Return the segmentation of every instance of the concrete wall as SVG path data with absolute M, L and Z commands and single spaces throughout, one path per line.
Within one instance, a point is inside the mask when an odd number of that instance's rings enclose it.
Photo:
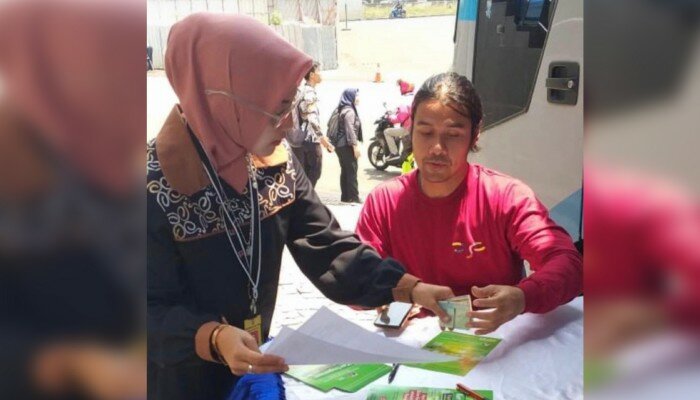
M 286 23 L 281 26 L 272 27 L 296 47 L 303 51 L 315 60 L 321 63 L 321 70 L 338 69 L 338 64 L 336 26 L 308 26 L 298 23 Z
M 156 69 L 164 68 L 164 59 L 165 49 L 170 28 L 174 23 L 192 13 L 200 11 L 235 13 L 249 15 L 267 24 L 273 2 L 266 0 L 147 0 L 147 45 L 153 46 L 153 64 Z M 321 63 L 323 69 L 334 69 L 338 67 L 336 24 L 337 15 L 335 7 L 335 0 L 296 0 L 296 8 L 301 11 L 294 17 L 300 19 L 291 21 L 287 20 L 280 26 L 271 27 L 296 47 Z M 280 5 L 285 4 L 289 5 L 294 0 L 278 0 Z M 284 9 L 278 9 L 279 13 L 285 14 Z
M 164 56 L 168 35 L 171 25 L 158 25 L 149 23 L 147 26 L 147 46 L 153 47 L 153 67 L 156 69 L 164 69 Z
M 340 19 L 339 22 L 341 23 L 345 21 L 346 17 L 346 4 L 347 6 L 347 17 L 348 21 L 354 21 L 363 19 L 363 5 L 362 0 L 337 0 L 338 14 Z
M 215 12 L 240 13 L 251 16 L 263 22 L 267 22 L 268 14 L 269 13 L 268 0 L 147 0 L 147 13 L 148 23 L 161 24 L 171 24 L 179 20 L 192 13 L 204 11 Z

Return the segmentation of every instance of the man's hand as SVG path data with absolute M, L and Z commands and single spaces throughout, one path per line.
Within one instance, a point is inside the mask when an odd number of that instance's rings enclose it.
M 325 136 L 321 136 L 320 141 L 320 142 L 322 145 L 329 153 L 334 151 L 335 149 L 333 145 L 329 142 L 327 137 Z
M 456 297 L 450 287 L 428 284 L 420 282 L 412 289 L 411 296 L 414 303 L 428 309 L 438 316 L 443 323 L 448 323 L 451 319 L 447 313 L 439 306 L 438 301 Z
M 472 293 L 475 299 L 471 304 L 475 307 L 488 309 L 484 310 L 472 311 L 469 314 L 470 319 L 469 328 L 476 328 L 475 334 L 480 335 L 487 334 L 495 331 L 498 327 L 514 318 L 525 310 L 525 298 L 524 293 L 519 287 L 504 285 L 489 285 L 483 288 L 475 287 L 472 288 Z
M 361 155 L 361 150 L 360 152 L 359 144 L 358 146 L 357 144 L 353 146 L 354 155 L 356 159 L 359 159 Z

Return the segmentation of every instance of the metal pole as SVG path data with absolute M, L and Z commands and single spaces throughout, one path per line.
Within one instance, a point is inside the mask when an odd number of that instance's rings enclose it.
M 322 25 L 323 25 L 323 22 L 321 13 L 320 0 L 316 0 L 316 6 L 318 23 Z
M 347 0 L 345 3 L 345 28 L 341 30 L 345 31 L 349 31 L 350 30 L 348 27 L 348 11 Z
M 270 25 L 271 25 L 271 17 L 272 11 L 274 7 L 273 1 L 269 0 L 267 2 L 267 24 Z

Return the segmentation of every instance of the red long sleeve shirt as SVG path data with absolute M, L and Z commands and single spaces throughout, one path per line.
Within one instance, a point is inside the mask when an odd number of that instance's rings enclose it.
M 491 284 L 516 285 L 524 291 L 526 302 L 525 312 L 547 312 L 571 300 L 582 291 L 582 260 L 566 231 L 550 219 L 546 207 L 537 200 L 532 190 L 522 182 L 476 164 L 470 164 L 464 182 L 449 196 L 442 198 L 429 198 L 420 189 L 417 171 L 393 179 L 379 186 L 367 197 L 355 231 L 363 241 L 371 245 L 383 256 L 390 256 L 397 259 L 406 266 L 408 272 L 428 283 L 449 286 L 456 295 L 469 294 L 472 286 L 483 286 Z M 525 278 L 523 260 L 527 260 L 533 273 Z

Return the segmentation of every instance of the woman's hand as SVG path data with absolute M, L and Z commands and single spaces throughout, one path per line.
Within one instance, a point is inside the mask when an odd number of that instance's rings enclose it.
M 441 308 L 437 302 L 441 300 L 446 300 L 455 296 L 450 287 L 428 284 L 420 282 L 412 289 L 411 296 L 413 302 L 431 311 L 440 318 L 443 323 L 448 323 L 451 319 L 447 313 Z
M 361 150 L 360 152 L 359 144 L 358 146 L 357 144 L 353 146 L 354 155 L 356 159 L 359 159 L 361 155 Z
M 272 355 L 264 355 L 260 353 L 255 338 L 247 332 L 241 329 L 231 326 L 227 326 L 221 330 L 216 338 L 216 345 L 233 374 L 238 375 L 243 375 L 247 373 L 278 373 L 285 372 L 289 369 L 282 358 Z
M 109 347 L 101 344 L 73 343 L 49 345 L 39 351 L 32 361 L 32 370 L 35 384 L 40 392 L 51 395 L 60 396 L 78 392 L 90 398 L 98 400 L 114 400 L 130 398 L 145 398 L 147 393 L 146 386 L 146 364 L 145 355 L 125 349 Z

